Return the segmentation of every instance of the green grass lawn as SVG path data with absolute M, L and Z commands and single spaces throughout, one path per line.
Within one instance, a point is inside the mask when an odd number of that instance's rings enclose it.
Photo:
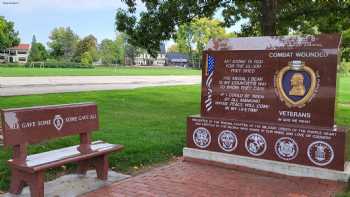
M 152 75 L 200 75 L 201 71 L 197 69 L 176 68 L 174 67 L 150 68 L 144 67 L 146 68 L 134 67 L 119 67 L 115 68 L 109 67 L 102 67 L 90 69 L 86 68 L 35 68 L 13 67 L 0 67 L 0 77 L 5 77 L 13 76 L 11 77 L 20 76 L 129 76 Z
M 104 140 L 111 143 L 119 143 L 125 145 L 125 149 L 120 153 L 112 154 L 109 159 L 111 167 L 126 172 L 133 168 L 158 163 L 169 159 L 174 156 L 178 156 L 182 155 L 182 149 L 185 145 L 186 121 L 186 116 L 194 114 L 198 114 L 200 110 L 200 85 L 194 85 L 192 86 L 156 87 L 131 90 L 101 91 L 95 92 L 71 93 L 27 96 L 5 97 L 1 98 L 0 103 L 0 108 L 17 107 L 66 103 L 93 101 L 97 103 L 99 107 L 99 111 L 101 128 L 99 132 L 95 132 L 93 136 L 94 140 Z M 350 84 L 350 78 L 341 78 L 337 112 L 337 123 L 341 125 L 350 125 L 350 92 L 348 88 Z M 78 137 L 69 137 L 30 147 L 30 154 L 68 146 L 78 144 L 79 142 Z M 0 188 L 6 190 L 8 186 L 10 174 L 6 161 L 11 156 L 10 151 L 1 149 L 0 152 Z
M 339 83 L 337 95 L 337 114 L 336 118 L 337 124 L 342 125 L 350 126 L 350 77 L 341 77 L 339 81 Z M 349 158 L 350 160 L 350 156 L 349 154 Z
M 133 90 L 102 91 L 94 92 L 55 94 L 28 96 L 4 97 L 0 99 L 0 108 L 68 103 L 92 101 L 97 103 L 99 109 L 100 127 L 100 131 L 93 134 L 93 140 L 104 140 L 111 143 L 117 143 L 125 145 L 125 149 L 120 153 L 112 154 L 109 158 L 111 167 L 113 167 L 124 172 L 133 168 L 168 160 L 170 158 L 174 156 L 178 156 L 182 154 L 182 149 L 185 143 L 186 116 L 199 113 L 200 90 L 199 86 L 183 86 L 167 87 L 145 88 Z M 60 140 L 56 140 L 46 143 L 30 147 L 30 154 L 77 144 L 79 143 L 78 137 L 68 137 Z M 7 189 L 10 175 L 6 161 L 10 156 L 10 151 L 0 148 L 0 189 Z

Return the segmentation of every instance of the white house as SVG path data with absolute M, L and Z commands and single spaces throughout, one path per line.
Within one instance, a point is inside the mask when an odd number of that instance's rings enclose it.
M 166 54 L 164 53 L 159 53 L 158 52 L 157 57 L 153 62 L 153 65 L 160 66 L 164 66 L 166 63 Z
M 30 44 L 19 44 L 18 46 L 12 47 L 4 50 L 0 50 L 0 63 L 18 63 L 23 64 L 27 63 L 30 50 Z
M 159 53 L 158 53 L 156 58 L 153 58 L 150 54 L 146 53 L 142 53 L 135 57 L 135 64 L 139 66 L 152 66 L 150 65 L 159 66 L 164 66 L 166 63 L 166 55 L 165 44 L 163 43 L 160 44 L 160 49 Z
M 139 55 L 135 57 L 135 64 L 139 66 L 141 66 L 152 65 L 154 60 L 154 59 L 150 54 L 146 53 L 143 53 L 139 54 Z

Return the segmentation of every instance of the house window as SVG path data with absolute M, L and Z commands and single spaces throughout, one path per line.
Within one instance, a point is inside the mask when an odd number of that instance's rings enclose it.
M 24 61 L 22 62 L 26 61 L 26 58 L 25 57 L 21 57 L 20 56 L 19 61 Z
M 0 60 L 4 60 L 6 58 L 4 56 L 0 56 Z
M 10 51 L 10 53 L 8 54 L 12 55 L 16 55 L 16 51 Z
M 27 54 L 27 51 L 19 51 L 16 53 L 21 54 Z

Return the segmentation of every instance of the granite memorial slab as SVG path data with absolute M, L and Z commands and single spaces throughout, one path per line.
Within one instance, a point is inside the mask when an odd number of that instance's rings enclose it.
M 340 57 L 340 44 L 341 36 L 337 34 L 323 34 L 323 35 L 260 37 L 238 38 L 219 40 L 211 40 L 203 54 L 203 60 L 201 106 L 200 115 L 188 117 L 187 140 L 187 147 L 196 149 L 282 162 L 322 168 L 343 171 L 345 163 L 345 151 L 346 129 L 336 127 L 335 116 L 337 81 L 337 69 Z
M 201 108 L 201 115 L 209 117 L 221 117 L 245 120 L 266 121 L 279 123 L 308 125 L 324 127 L 333 127 L 334 121 L 336 86 L 336 75 L 340 49 L 339 51 L 340 35 L 322 35 L 320 36 L 292 37 L 273 37 L 239 38 L 227 40 L 212 40 L 204 54 L 204 61 Z

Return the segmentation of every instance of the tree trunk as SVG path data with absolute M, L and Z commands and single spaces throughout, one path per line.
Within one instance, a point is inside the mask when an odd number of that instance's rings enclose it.
M 276 27 L 276 19 L 277 1 L 279 0 L 262 0 L 261 2 L 262 4 L 261 9 L 262 16 L 261 20 L 261 24 L 262 32 L 264 36 L 274 36 L 277 34 Z

